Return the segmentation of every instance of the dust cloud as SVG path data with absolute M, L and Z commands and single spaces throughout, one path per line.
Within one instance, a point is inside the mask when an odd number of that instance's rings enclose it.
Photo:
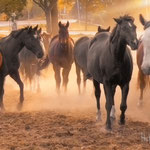
M 86 113 L 87 112 L 91 112 L 95 114 L 96 117 L 96 101 L 94 95 L 94 91 L 92 81 L 88 80 L 87 83 L 86 91 L 84 93 L 83 91 L 81 95 L 78 94 L 78 89 L 76 81 L 76 78 L 75 65 L 73 64 L 69 77 L 69 80 L 67 93 L 63 93 L 63 89 L 61 86 L 61 94 L 59 95 L 56 93 L 55 88 L 55 84 L 54 73 L 51 65 L 50 64 L 49 68 L 42 72 L 40 79 L 40 84 L 41 90 L 42 91 L 37 93 L 35 89 L 31 91 L 29 87 L 25 84 L 25 91 L 24 93 L 25 97 L 23 109 L 22 111 L 24 112 L 39 111 L 53 110 L 59 112 L 63 111 L 64 112 L 70 112 L 75 113 L 82 112 Z M 136 82 L 138 69 L 135 60 L 136 56 L 136 52 L 132 52 L 132 54 L 134 61 L 134 67 L 132 79 L 130 83 L 130 88 L 128 98 L 127 100 L 128 108 L 126 112 L 126 116 L 135 120 L 142 121 L 150 122 L 150 113 L 149 109 L 150 105 L 150 99 L 149 101 L 150 94 L 149 89 L 146 90 L 144 96 L 144 104 L 141 108 L 137 107 L 137 103 L 139 98 L 140 91 L 137 88 Z M 6 107 L 7 111 L 13 112 L 16 111 L 16 106 L 19 100 L 19 89 L 17 84 L 9 77 L 7 77 L 5 88 L 5 92 L 4 103 Z M 121 97 L 121 92 L 119 87 L 117 87 L 115 98 L 116 113 L 119 119 L 120 112 L 119 105 L 120 107 Z M 102 91 L 101 98 L 101 109 L 103 114 L 105 114 L 106 113 L 105 108 L 105 98 L 102 85 L 101 86 Z M 83 89 L 83 84 L 81 84 L 81 89 Z

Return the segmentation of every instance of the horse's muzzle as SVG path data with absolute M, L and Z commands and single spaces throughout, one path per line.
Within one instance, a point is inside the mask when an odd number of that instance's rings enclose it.
M 132 43 L 130 45 L 132 50 L 137 50 L 138 48 L 138 40 L 136 39 L 130 42 Z
M 39 52 L 35 55 L 37 55 L 37 58 L 42 58 L 44 54 L 43 52 Z

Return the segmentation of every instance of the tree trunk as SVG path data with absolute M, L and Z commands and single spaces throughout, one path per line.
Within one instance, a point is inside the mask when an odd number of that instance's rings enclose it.
M 87 0 L 86 0 L 85 13 L 85 31 L 87 31 L 87 22 L 88 16 L 87 7 L 88 3 L 87 5 Z
M 52 35 L 54 36 L 58 34 L 58 12 L 57 1 L 56 3 L 53 7 L 51 12 L 52 24 Z
M 51 33 L 52 32 L 52 28 L 51 23 L 52 25 L 51 20 L 51 11 L 47 11 L 45 12 L 46 20 L 46 29 L 48 33 Z

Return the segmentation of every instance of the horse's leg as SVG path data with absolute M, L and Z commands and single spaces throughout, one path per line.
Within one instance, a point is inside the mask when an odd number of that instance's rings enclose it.
M 101 121 L 101 117 L 100 104 L 100 100 L 101 92 L 100 85 L 97 81 L 93 79 L 93 83 L 95 90 L 95 94 L 97 105 L 97 121 Z
M 86 91 L 86 77 L 84 73 L 83 74 L 83 89 L 85 93 Z
M 11 78 L 12 78 L 16 81 L 20 88 L 20 103 L 19 103 L 17 108 L 19 109 L 17 110 L 21 110 L 23 104 L 24 98 L 24 85 L 20 78 L 20 76 L 18 70 L 15 71 L 10 74 Z
M 36 75 L 37 79 L 37 91 L 38 93 L 41 92 L 40 84 L 39 80 L 40 76 L 38 75 Z
M 112 87 L 108 82 L 104 82 L 103 87 L 104 85 L 104 89 L 106 100 L 106 105 L 105 105 L 107 112 L 106 127 L 107 130 L 111 130 L 111 125 L 110 114 L 113 102 L 113 94 Z
M 62 72 L 63 80 L 63 84 L 65 92 L 67 91 L 67 85 L 69 80 L 68 75 L 69 77 L 69 73 L 71 69 L 71 66 L 68 66 L 68 68 L 64 68 Z
M 116 85 L 113 85 L 112 88 L 112 92 L 113 96 L 112 94 L 113 98 L 112 105 L 110 116 L 112 120 L 115 120 L 116 119 L 115 114 L 115 106 L 114 97 L 116 89 Z
M 78 64 L 75 62 L 76 70 L 77 78 L 77 82 L 78 86 L 79 94 L 81 93 L 81 88 L 80 87 L 81 81 L 80 72 L 81 70 Z
M 53 65 L 53 67 L 55 74 L 56 86 L 56 90 L 59 95 L 60 92 L 60 86 L 61 80 L 60 71 L 60 67 L 56 65 Z
M 138 79 L 140 90 L 140 97 L 138 102 L 138 106 L 141 106 L 143 102 L 143 92 L 146 85 L 145 79 L 145 75 L 142 73 L 143 72 L 139 70 L 138 75 Z
M 129 88 L 129 83 L 126 84 L 122 86 L 121 87 L 122 95 L 122 99 L 120 107 L 121 112 L 120 119 L 120 123 L 121 125 L 125 124 L 125 112 L 127 108 L 127 99 Z
M 1 110 L 4 111 L 5 109 L 3 102 L 4 88 L 4 81 L 5 77 L 4 79 L 3 75 L 0 75 L 0 112 Z

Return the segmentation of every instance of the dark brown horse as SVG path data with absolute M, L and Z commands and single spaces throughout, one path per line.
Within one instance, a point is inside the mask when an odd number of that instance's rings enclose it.
M 97 117 L 100 121 L 101 116 L 100 105 L 100 99 L 101 93 L 100 84 L 103 84 L 104 91 L 106 99 L 106 103 L 105 107 L 107 112 L 106 127 L 106 129 L 110 130 L 112 126 L 111 125 L 111 120 L 113 121 L 115 118 L 115 102 L 114 98 L 116 86 L 120 86 L 122 94 L 122 97 L 120 107 L 121 112 L 120 119 L 119 123 L 123 125 L 124 123 L 125 125 L 125 112 L 127 108 L 127 99 L 129 88 L 129 84 L 131 79 L 133 67 L 132 57 L 131 56 L 128 46 L 130 46 L 132 50 L 136 50 L 138 46 L 138 42 L 136 32 L 136 27 L 134 23 L 134 18 L 130 16 L 126 15 L 114 19 L 116 23 L 116 25 L 112 31 L 111 33 L 107 32 L 100 33 L 95 36 L 91 42 L 89 48 L 87 56 L 87 67 L 88 73 L 92 76 L 95 90 L 95 96 L 97 103 Z
M 35 28 L 29 27 L 28 27 L 14 31 L 11 32 L 8 36 L 1 39 L 0 42 L 0 55 L 1 55 L 0 59 L 2 62 L 2 64 L 0 68 L 0 110 L 5 110 L 3 102 L 4 88 L 4 84 L 5 78 L 8 74 L 12 79 L 14 79 L 19 86 L 20 88 L 20 101 L 18 105 L 18 109 L 21 109 L 23 105 L 24 97 L 24 85 L 20 78 L 19 71 L 18 71 L 20 64 L 18 56 L 19 52 L 21 51 L 24 46 L 30 50 L 35 54 L 37 58 L 42 58 L 43 56 L 43 50 L 41 46 L 40 40 L 37 35 L 37 25 Z
M 82 37 L 76 41 L 74 48 L 74 55 L 76 70 L 77 77 L 77 81 L 79 93 L 80 95 L 81 91 L 80 89 L 81 79 L 80 73 L 82 70 L 83 76 L 83 82 L 84 90 L 85 92 L 86 84 L 86 80 L 88 75 L 87 70 L 87 57 L 88 47 L 90 42 L 92 38 L 85 36 L 83 37 Z M 96 34 L 97 34 L 101 32 L 109 32 L 110 28 L 110 26 L 106 29 L 104 29 L 99 26 L 98 25 L 98 30 Z
M 61 73 L 60 75 L 61 68 L 63 68 L 62 72 L 63 80 L 63 85 L 66 92 L 67 88 L 68 80 L 69 73 L 71 69 L 72 64 L 74 59 L 73 58 L 73 49 L 74 43 L 73 39 L 69 36 L 68 28 L 69 26 L 69 22 L 65 25 L 60 22 L 59 23 L 59 34 L 53 37 L 50 43 L 49 49 L 48 51 L 48 55 L 42 64 L 40 68 L 41 69 L 43 69 L 48 66 L 49 63 L 51 63 L 53 64 L 53 68 L 55 73 L 56 87 L 57 92 L 59 93 L 60 91 L 61 77 Z
M 141 13 L 139 17 L 140 21 L 144 27 L 144 32 L 140 39 L 140 41 L 137 52 L 137 64 L 139 69 L 138 74 L 138 88 L 140 88 L 140 96 L 138 104 L 138 106 L 142 105 L 143 101 L 143 94 L 144 90 L 149 83 L 150 67 L 150 39 L 149 41 L 150 37 L 150 21 L 146 21 L 142 15 L 141 16 Z

